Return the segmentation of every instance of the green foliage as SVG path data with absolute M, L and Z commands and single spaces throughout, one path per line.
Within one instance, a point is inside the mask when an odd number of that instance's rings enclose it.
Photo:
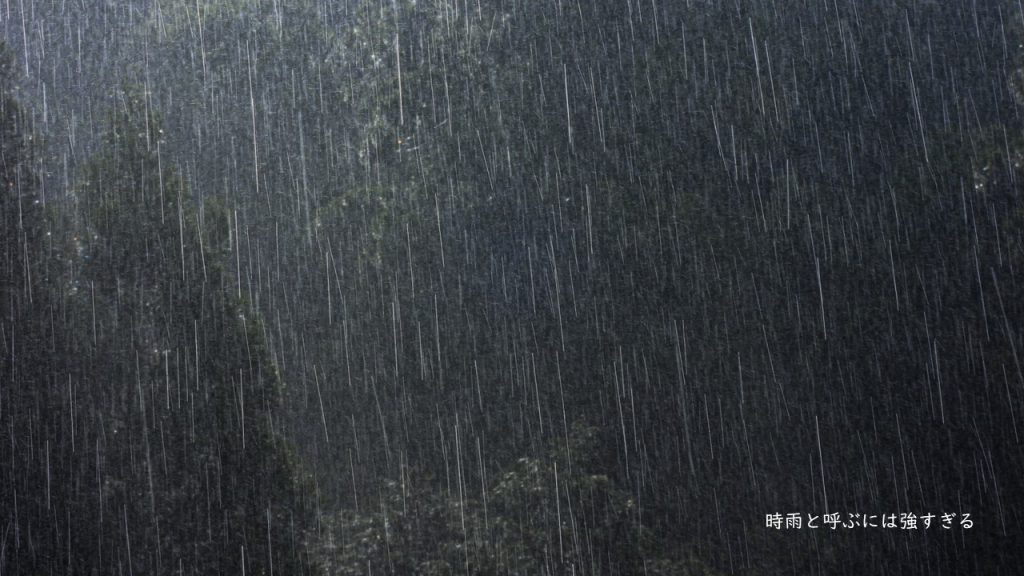
M 0 283 L 5 310 L 10 308 L 11 298 L 31 300 L 32 284 L 38 283 L 31 269 L 40 255 L 45 224 L 37 188 L 37 180 L 32 168 L 34 160 L 33 133 L 26 116 L 14 98 L 17 76 L 11 52 L 4 43 L 0 42 L 0 251 L 0 267 L 3 271 Z
M 93 342 L 81 345 L 89 361 L 90 402 L 99 418 L 92 422 L 108 446 L 92 472 L 101 489 L 99 507 L 107 513 L 89 548 L 76 551 L 83 566 L 107 567 L 116 557 L 153 573 L 170 573 L 183 569 L 191 573 L 305 573 L 313 569 L 292 535 L 310 520 L 310 480 L 276 430 L 282 383 L 266 345 L 262 322 L 244 304 L 220 261 L 224 239 L 218 229 L 224 211 L 210 203 L 207 231 L 202 228 L 185 183 L 161 156 L 161 123 L 148 108 L 148 96 L 141 90 L 129 89 L 116 95 L 117 106 L 104 149 L 87 167 L 79 189 L 82 282 L 91 289 L 77 293 L 73 304 L 91 317 Z M 124 541 L 122 524 L 131 527 L 133 541 Z
M 314 547 L 330 573 L 702 573 L 691 549 L 713 564 L 770 557 L 778 572 L 842 570 L 838 544 L 795 568 L 779 546 L 800 546 L 748 528 L 762 507 L 818 500 L 814 471 L 835 505 L 893 506 L 938 500 L 1013 510 L 1021 478 L 1017 445 L 1005 438 L 1019 416 L 1022 235 L 1019 122 L 1022 82 L 1015 3 L 891 2 L 870 10 L 827 2 L 778 11 L 767 3 L 516 2 L 157 0 L 143 5 L 42 2 L 30 8 L 78 31 L 49 36 L 62 46 L 32 54 L 46 78 L 86 78 L 41 95 L 77 158 L 99 131 L 81 128 L 115 75 L 144 85 L 102 100 L 114 112 L 102 148 L 79 181 L 76 247 L 66 261 L 68 301 L 51 304 L 39 293 L 33 180 L 23 119 L 5 95 L 2 105 L 3 275 L 3 373 L 14 414 L 1 430 L 23 474 L 3 494 L 26 494 L 37 517 L 83 518 L 72 530 L 48 524 L 50 542 L 75 542 L 76 566 L 170 569 L 170 558 L 185 558 L 186 571 L 237 572 L 244 551 L 249 571 L 305 569 L 299 550 L 280 528 L 310 491 L 295 454 L 280 440 L 283 429 L 316 466 L 328 511 Z M 431 434 L 452 418 L 489 452 L 478 465 L 450 474 L 450 448 Z M 51 467 L 73 481 L 60 495 L 39 489 Z M 46 354 L 63 336 L 72 350 L 51 369 Z M 557 413 L 591 422 L 562 438 Z M 908 459 L 891 492 L 879 480 Z M 0 59 L 4 95 L 9 93 L 11 58 Z M 865 553 L 904 551 L 895 537 Z M 980 476 L 975 441 L 987 456 Z
M 50 473 L 66 471 L 58 438 L 67 428 L 62 420 L 67 413 L 59 408 L 61 392 L 54 384 L 54 375 L 63 365 L 58 342 L 59 327 L 49 317 L 55 307 L 49 284 L 50 262 L 46 240 L 49 236 L 34 167 L 37 157 L 31 123 L 16 99 L 17 77 L 13 56 L 5 43 L 0 42 L 0 350 L 0 463 L 0 524 L 5 534 L 17 534 L 16 538 L 4 536 L 0 545 L 0 570 L 27 573 L 44 573 L 55 568 L 61 545 L 61 532 L 45 521 L 51 511 L 64 502 L 64 494 L 50 488 Z
M 488 575 L 537 574 L 548 572 L 570 574 L 663 574 L 710 576 L 717 573 L 696 560 L 680 556 L 678 543 L 666 542 L 640 522 L 637 502 L 605 474 L 598 472 L 599 460 L 592 457 L 596 446 L 596 430 L 577 424 L 568 438 L 558 442 L 542 457 L 523 457 L 504 469 L 484 493 L 472 498 L 468 485 L 445 491 L 407 470 L 400 482 L 384 481 L 372 511 L 345 510 L 322 519 L 322 533 L 314 537 L 315 554 L 329 575 L 352 575 L 369 573 L 438 575 L 456 573 Z

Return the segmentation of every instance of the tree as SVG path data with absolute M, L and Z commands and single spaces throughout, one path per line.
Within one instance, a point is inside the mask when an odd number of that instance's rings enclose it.
M 0 42 L 0 349 L 0 471 L 0 572 L 41 573 L 58 569 L 62 564 L 63 527 L 57 520 L 64 501 L 62 486 L 53 479 L 64 470 L 62 444 L 69 430 L 57 376 L 63 363 L 54 318 L 54 303 L 48 280 L 47 224 L 32 165 L 35 159 L 32 126 L 14 97 L 17 76 L 11 52 Z
M 329 575 L 352 575 L 370 573 L 439 575 L 457 573 L 492 575 L 543 574 L 638 574 L 712 576 L 718 573 L 685 553 L 683 545 L 657 534 L 640 521 L 638 504 L 601 469 L 595 429 L 577 423 L 565 437 L 556 440 L 540 457 L 522 457 L 501 471 L 482 492 L 465 484 L 461 469 L 454 473 L 460 477 L 446 489 L 428 475 L 404 469 L 400 481 L 386 480 L 369 511 L 344 510 L 324 518 L 324 534 L 315 544 L 316 553 Z
M 81 286 L 76 302 L 91 326 L 81 326 L 87 342 L 79 343 L 87 362 L 82 368 L 94 414 L 88 434 L 97 444 L 95 462 L 83 477 L 98 495 L 99 529 L 82 537 L 81 564 L 102 572 L 115 563 L 153 573 L 196 573 L 301 574 L 311 569 L 300 543 L 311 514 L 307 477 L 276 429 L 282 384 L 265 343 L 262 323 L 241 299 L 237 286 L 220 261 L 219 227 L 225 222 L 211 209 L 204 222 L 183 181 L 161 155 L 162 129 L 145 93 L 130 88 L 115 94 L 116 107 L 103 151 L 87 166 L 77 196 L 80 204 Z
M 0 250 L 0 295 L 2 299 L 3 317 L 6 339 L 13 338 L 18 314 L 27 312 L 35 296 L 39 296 L 40 278 L 36 272 L 45 228 L 42 209 L 36 188 L 36 179 L 32 171 L 31 129 L 27 126 L 27 118 L 13 97 L 16 75 L 12 56 L 5 44 L 0 43 Z M 13 362 L 13 358 L 5 356 L 6 360 Z M 8 351 L 17 349 L 8 347 Z

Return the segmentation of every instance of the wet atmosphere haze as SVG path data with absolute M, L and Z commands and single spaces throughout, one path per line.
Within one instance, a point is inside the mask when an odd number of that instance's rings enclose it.
M 0 575 L 689 575 L 1020 574 L 1024 553 L 1024 5 L 1016 0 L 2 0 L 0 21 Z

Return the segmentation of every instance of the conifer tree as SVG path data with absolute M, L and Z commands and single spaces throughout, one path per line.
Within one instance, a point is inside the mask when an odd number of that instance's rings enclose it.
M 67 431 L 63 412 L 54 398 L 60 355 L 56 353 L 50 295 L 46 281 L 46 222 L 33 165 L 33 133 L 27 116 L 14 97 L 17 75 L 13 58 L 6 46 L 0 42 L 0 350 L 0 522 L 0 573 L 44 573 L 62 565 L 59 559 L 64 525 L 55 521 L 63 509 L 60 486 L 53 481 L 62 468 L 61 441 Z
M 262 325 L 240 298 L 237 285 L 220 263 L 216 235 L 205 229 L 184 182 L 161 154 L 161 125 L 142 92 L 127 89 L 116 96 L 116 108 L 102 153 L 88 166 L 80 191 L 82 254 L 83 305 L 94 309 L 90 374 L 94 405 L 104 417 L 95 420 L 95 435 L 101 444 L 94 473 L 104 518 L 92 562 L 100 571 L 118 563 L 149 573 L 225 574 L 299 574 L 309 570 L 300 544 L 309 509 L 304 499 L 305 478 L 290 451 L 274 430 L 282 383 L 265 344 Z M 229 231 L 229 243 L 239 238 Z M 209 221 L 226 222 L 208 214 Z

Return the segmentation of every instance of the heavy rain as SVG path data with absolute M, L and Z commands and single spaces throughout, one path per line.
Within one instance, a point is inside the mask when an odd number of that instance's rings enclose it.
M 1 0 L 0 19 L 0 575 L 645 575 L 1020 574 L 1024 552 L 1024 131 L 1024 4 L 1013 0 Z

